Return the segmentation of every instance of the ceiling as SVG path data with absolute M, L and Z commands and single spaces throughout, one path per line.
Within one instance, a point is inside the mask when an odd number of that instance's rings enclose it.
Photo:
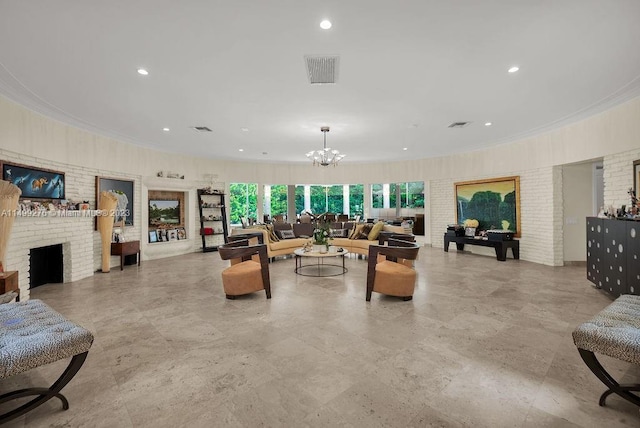
M 277 162 L 307 162 L 305 153 L 322 147 L 321 126 L 328 125 L 327 145 L 347 155 L 343 163 L 415 159 L 464 152 L 516 140 L 574 121 L 640 95 L 640 0 L 489 0 L 485 1 L 381 0 L 319 1 L 111 0 L 0 0 L 0 93 L 33 110 L 75 126 L 127 142 L 168 151 L 212 158 Z M 310 85 L 304 55 L 339 55 L 337 84 Z M 326 18 L 334 24 L 330 30 L 322 30 L 318 24 Z M 449 123 L 471 121 L 465 128 L 451 129 Z M 211 133 L 197 133 L 192 126 L 209 126 Z M 149 71 L 148 77 L 136 73 L 141 66 Z M 517 73 L 506 72 L 514 64 L 521 68 Z

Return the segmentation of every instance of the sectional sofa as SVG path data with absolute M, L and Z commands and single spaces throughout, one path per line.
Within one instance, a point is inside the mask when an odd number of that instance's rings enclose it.
M 273 258 L 279 256 L 293 254 L 294 250 L 301 248 L 307 243 L 311 241 L 314 228 L 314 224 L 304 223 L 291 224 L 287 223 L 275 223 L 271 225 L 258 225 L 245 229 L 232 229 L 231 235 L 241 235 L 249 233 L 261 232 L 263 242 L 267 245 L 268 257 Z M 370 244 L 378 244 L 381 235 L 409 235 L 402 226 L 394 226 L 381 223 L 377 228 L 377 233 L 361 233 L 367 226 L 361 223 L 337 222 L 330 225 L 333 236 L 330 245 L 341 247 L 350 252 L 367 256 Z

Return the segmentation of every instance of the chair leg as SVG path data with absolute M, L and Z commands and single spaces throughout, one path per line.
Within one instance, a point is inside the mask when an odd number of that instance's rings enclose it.
M 57 397 L 62 401 L 63 409 L 66 410 L 70 407 L 67 400 L 60 392 L 72 379 L 77 373 L 83 365 L 89 351 L 74 356 L 63 373 L 50 388 L 29 388 L 6 393 L 0 396 L 0 404 L 16 399 L 33 395 L 39 395 L 36 398 L 15 409 L 0 415 L 0 424 L 10 421 L 28 412 L 41 405 L 53 397 Z
M 226 294 L 226 299 L 233 300 L 237 299 L 236 298 L 236 297 L 237 296 L 233 295 Z
M 589 368 L 609 389 L 602 394 L 599 400 L 599 405 L 604 407 L 606 399 L 610 394 L 614 393 L 637 406 L 640 406 L 640 396 L 632 393 L 631 391 L 640 391 L 640 384 L 627 384 L 621 385 L 609 374 L 599 362 L 593 352 L 578 348 L 580 355 L 585 363 Z
M 412 296 L 405 296 L 401 299 L 403 299 L 403 301 L 408 301 L 412 300 Z

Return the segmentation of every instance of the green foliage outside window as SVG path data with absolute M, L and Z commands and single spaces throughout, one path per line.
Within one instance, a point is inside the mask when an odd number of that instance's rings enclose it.
M 296 214 L 301 214 L 304 209 L 304 186 L 302 185 L 296 185 L 295 190 L 295 200 Z
M 270 208 L 271 216 L 280 215 L 287 215 L 287 185 L 272 185 L 271 189 Z
M 358 215 L 363 216 L 364 210 L 363 211 L 364 203 L 364 184 L 356 184 L 354 185 L 349 185 L 349 213 L 350 217 L 354 217 Z
M 372 198 L 372 208 L 384 208 L 383 185 L 381 184 L 372 184 L 371 186 Z
M 230 203 L 229 211 L 230 221 L 233 224 L 237 224 L 241 223 L 241 218 L 257 218 L 257 183 L 231 183 L 229 199 Z

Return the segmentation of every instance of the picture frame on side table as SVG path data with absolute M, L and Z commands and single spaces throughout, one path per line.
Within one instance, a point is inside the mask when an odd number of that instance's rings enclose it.
M 149 232 L 149 243 L 154 243 L 158 242 L 158 236 L 156 231 L 154 230 L 150 231 Z
M 61 200 L 65 199 L 65 191 L 66 187 L 65 174 L 62 172 L 39 168 L 7 162 L 2 162 L 2 180 L 10 182 L 20 188 L 22 192 L 20 199 L 42 200 L 44 199 Z
M 454 194 L 456 206 L 456 223 L 461 224 L 467 219 L 476 219 L 479 223 L 478 230 L 496 229 L 513 231 L 515 237 L 520 237 L 521 228 L 520 215 L 520 189 L 519 176 L 509 176 L 511 177 L 492 178 L 454 183 Z

